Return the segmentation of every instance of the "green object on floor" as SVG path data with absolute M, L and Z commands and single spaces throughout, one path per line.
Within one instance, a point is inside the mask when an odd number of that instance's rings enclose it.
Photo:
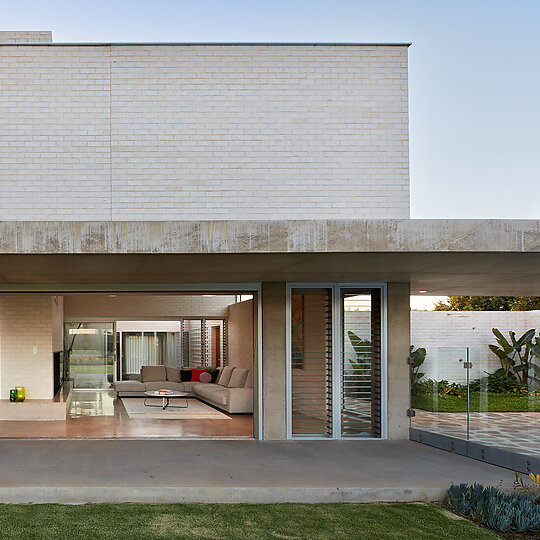
M 17 386 L 15 387 L 16 401 L 19 402 L 23 402 L 25 399 L 25 387 L 21 386 Z
M 279 538 L 320 540 L 361 539 L 392 540 L 453 540 L 457 539 L 478 540 L 497 540 L 498 536 L 450 513 L 433 504 L 407 503 L 381 504 L 344 504 L 108 504 L 86 505 L 0 505 L 0 527 L 2 539 L 75 539 L 80 540 L 105 538 L 142 540 L 171 539 L 223 539 L 262 540 Z

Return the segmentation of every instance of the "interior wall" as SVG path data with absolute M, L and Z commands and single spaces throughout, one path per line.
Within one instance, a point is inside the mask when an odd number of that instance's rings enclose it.
M 9 390 L 16 386 L 25 386 L 27 399 L 53 399 L 53 361 L 52 294 L 35 294 L 23 293 L 21 294 L 0 294 L 0 399 L 9 399 Z
M 228 305 L 235 303 L 235 295 L 215 295 L 211 296 L 195 295 L 163 295 L 120 293 L 113 295 L 96 293 L 64 294 L 64 315 L 66 319 L 87 318 L 106 320 L 120 320 L 179 319 L 185 317 L 218 318 L 226 317 L 228 313 Z
M 238 367 L 249 369 L 253 368 L 254 341 L 253 336 L 253 300 L 248 300 L 229 306 L 228 310 L 227 333 L 228 337 L 227 350 L 227 362 L 229 366 Z

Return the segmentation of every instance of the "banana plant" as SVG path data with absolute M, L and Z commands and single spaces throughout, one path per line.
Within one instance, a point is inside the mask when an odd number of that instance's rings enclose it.
M 363 340 L 353 332 L 349 330 L 347 333 L 350 342 L 356 354 L 356 360 L 349 359 L 349 362 L 352 368 L 359 374 L 363 374 L 368 373 L 369 366 L 367 367 L 371 360 L 371 342 L 368 340 Z
M 419 348 L 414 351 L 414 346 L 411 345 L 409 354 L 413 361 L 410 366 L 411 386 L 413 386 L 426 374 L 418 370 L 424 362 L 426 357 L 427 352 L 425 348 Z
M 531 377 L 536 379 L 537 375 L 536 370 L 536 366 L 530 362 L 532 341 L 536 332 L 536 329 L 530 329 L 517 340 L 515 332 L 509 331 L 510 341 L 507 340 L 498 329 L 493 328 L 492 332 L 495 336 L 498 346 L 490 344 L 488 347 L 499 359 L 501 366 L 495 373 L 505 377 L 517 379 L 520 384 L 527 384 L 529 377 L 529 370 L 531 369 L 536 373 Z
M 535 359 L 540 361 L 540 336 L 535 338 L 535 341 L 530 343 L 531 359 L 530 366 L 532 369 L 534 374 L 534 378 L 536 382 L 540 382 L 540 365 L 532 362 L 533 356 Z

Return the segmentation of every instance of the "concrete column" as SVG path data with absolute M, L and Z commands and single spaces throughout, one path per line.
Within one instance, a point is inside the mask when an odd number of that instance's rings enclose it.
M 410 339 L 410 283 L 388 283 L 388 313 L 387 318 L 388 338 L 388 439 L 400 440 L 409 439 L 410 420 L 406 413 L 410 405 L 410 384 L 409 367 L 406 362 L 409 353 Z
M 262 283 L 262 353 L 263 365 L 262 369 L 263 391 L 263 439 L 268 440 L 286 439 L 286 287 L 285 283 Z

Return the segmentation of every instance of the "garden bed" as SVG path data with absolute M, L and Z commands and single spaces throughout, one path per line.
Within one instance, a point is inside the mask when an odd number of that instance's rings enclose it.
M 540 397 L 520 394 L 487 393 L 477 392 L 470 392 L 470 412 L 540 412 Z M 413 395 L 411 399 L 412 407 L 416 409 L 433 412 L 467 412 L 467 396 L 456 396 L 450 395 L 446 396 L 420 395 Z

